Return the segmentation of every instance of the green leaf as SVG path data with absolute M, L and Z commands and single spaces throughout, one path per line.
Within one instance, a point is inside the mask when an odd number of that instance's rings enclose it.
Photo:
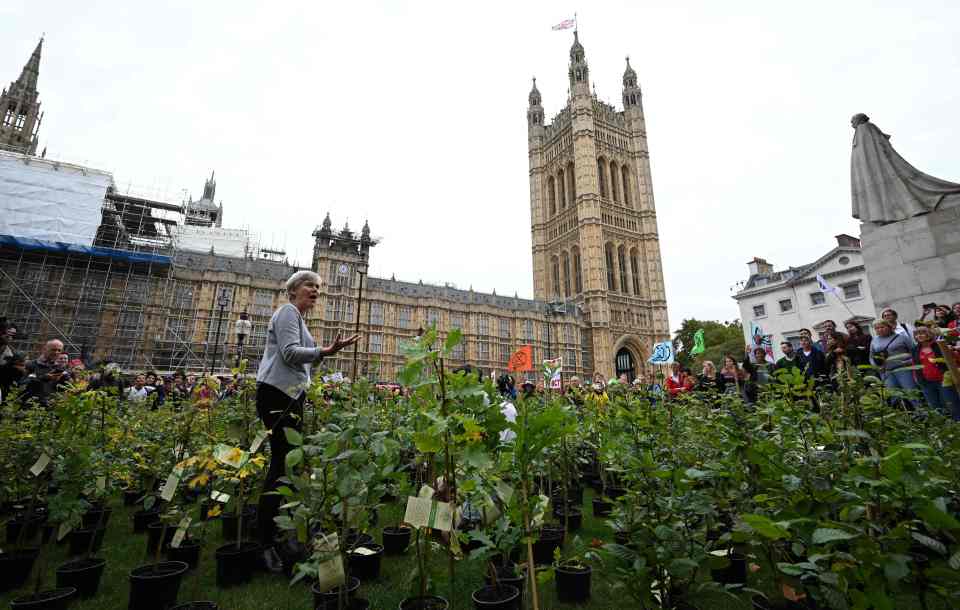
M 937 540 L 923 534 L 916 532 L 911 532 L 911 537 L 916 541 L 926 547 L 942 555 L 947 555 L 947 547 Z
M 812 539 L 812 544 L 824 544 L 840 540 L 849 540 L 860 535 L 856 533 L 852 533 L 842 530 L 830 528 L 818 528 L 813 532 Z
M 454 347 L 460 343 L 462 336 L 462 331 L 458 328 L 454 328 L 448 331 L 446 339 L 444 343 L 444 353 L 449 354 L 454 348 Z
M 418 451 L 422 453 L 438 453 L 443 447 L 442 438 L 438 435 L 437 435 L 424 431 L 414 433 L 414 442 Z
M 675 558 L 668 565 L 668 572 L 673 576 L 679 578 L 687 578 L 698 568 L 698 563 L 689 558 Z
M 836 432 L 836 435 L 841 437 L 852 438 L 870 439 L 871 438 L 870 434 L 865 431 L 861 430 L 849 429 L 851 430 L 844 430 Z
M 292 469 L 303 461 L 304 456 L 302 448 L 297 448 L 287 453 L 285 460 L 285 465 L 287 470 Z
M 287 441 L 292 445 L 298 447 L 303 445 L 303 439 L 301 434 L 296 430 L 292 428 L 284 428 L 284 433 Z
M 684 473 L 687 478 L 695 480 L 700 479 L 709 478 L 711 475 L 711 473 L 701 470 L 694 468 L 688 468 Z
M 944 511 L 934 502 L 930 501 L 926 501 L 916 511 L 919 516 L 928 524 L 940 529 L 960 529 L 960 522 L 951 515 Z
M 761 515 L 751 514 L 742 515 L 742 520 L 754 530 L 766 538 L 775 540 L 788 537 L 789 533 L 787 529 L 776 523 L 767 517 Z
M 792 576 L 799 576 L 803 575 L 807 571 L 799 565 L 793 564 L 788 563 L 778 562 L 776 567 L 783 573 Z
M 491 458 L 487 453 L 482 445 L 472 445 L 467 447 L 464 453 L 463 458 L 466 463 L 475 468 L 480 469 L 486 468 L 493 463 Z
M 909 563 L 910 559 L 908 556 L 896 554 L 893 554 L 888 556 L 883 565 L 883 569 L 885 577 L 892 582 L 897 582 L 905 578 L 909 575 L 910 571 Z

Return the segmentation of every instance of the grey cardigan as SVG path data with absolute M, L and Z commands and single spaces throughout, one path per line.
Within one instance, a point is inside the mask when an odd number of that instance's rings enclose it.
M 294 305 L 289 303 L 280 307 L 273 315 L 268 326 L 265 352 L 260 362 L 256 378 L 258 383 L 268 384 L 282 391 L 292 398 L 297 398 L 304 392 L 310 381 L 310 365 L 322 359 L 321 353 L 310 333 L 303 318 Z

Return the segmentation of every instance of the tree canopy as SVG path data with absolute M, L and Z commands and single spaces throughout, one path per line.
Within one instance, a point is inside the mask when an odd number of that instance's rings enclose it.
M 730 353 L 739 360 L 744 356 L 745 343 L 742 326 L 739 320 L 725 322 L 709 320 L 685 319 L 673 338 L 676 360 L 685 366 L 690 367 L 694 373 L 698 373 L 702 362 L 709 360 L 714 362 L 719 369 L 723 355 Z M 703 329 L 704 333 L 705 352 L 694 356 L 689 353 L 694 344 L 694 335 L 699 329 Z

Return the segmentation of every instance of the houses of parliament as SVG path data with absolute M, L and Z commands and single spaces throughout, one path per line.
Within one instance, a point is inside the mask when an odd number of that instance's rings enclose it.
M 458 327 L 465 337 L 454 353 L 452 365 L 469 364 L 488 372 L 504 372 L 510 355 L 521 345 L 533 345 L 534 362 L 561 357 L 564 377 L 626 374 L 631 379 L 644 372 L 652 344 L 669 337 L 669 331 L 644 113 L 636 72 L 627 64 L 623 75 L 622 110 L 600 100 L 591 92 L 590 71 L 584 47 L 575 31 L 568 62 L 569 92 L 566 106 L 548 122 L 535 78 L 528 97 L 527 117 L 534 299 L 365 275 L 377 245 L 367 224 L 358 230 L 335 225 L 329 213 L 315 229 L 311 267 L 323 279 L 322 298 L 306 321 L 318 343 L 329 343 L 338 332 L 349 333 L 359 324 L 361 338 L 356 356 L 347 349 L 323 367 L 350 376 L 353 371 L 379 381 L 393 381 L 402 362 L 401 344 L 435 325 L 441 336 Z M 42 117 L 38 89 L 42 49 L 41 39 L 18 78 L 0 94 L 0 203 L 28 171 L 30 179 L 89 180 L 91 176 L 105 175 L 100 222 L 88 243 L 77 245 L 24 237 L 20 225 L 0 219 L 0 312 L 19 328 L 14 347 L 32 356 L 45 339 L 62 338 L 72 358 L 81 357 L 90 365 L 111 360 L 130 370 L 226 371 L 243 355 L 254 367 L 264 347 L 269 316 L 286 300 L 283 283 L 297 269 L 283 253 L 253 246 L 244 232 L 224 228 L 224 207 L 216 198 L 216 177 L 206 179 L 201 197 L 174 204 L 120 192 L 107 172 L 49 159 L 36 151 Z M 244 337 L 236 335 L 241 315 L 253 324 Z

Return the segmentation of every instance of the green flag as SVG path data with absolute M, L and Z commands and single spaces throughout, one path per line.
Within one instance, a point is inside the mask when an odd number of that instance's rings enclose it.
M 701 328 L 696 331 L 694 335 L 694 345 L 690 351 L 691 355 L 696 355 L 704 353 L 705 349 L 704 330 Z

